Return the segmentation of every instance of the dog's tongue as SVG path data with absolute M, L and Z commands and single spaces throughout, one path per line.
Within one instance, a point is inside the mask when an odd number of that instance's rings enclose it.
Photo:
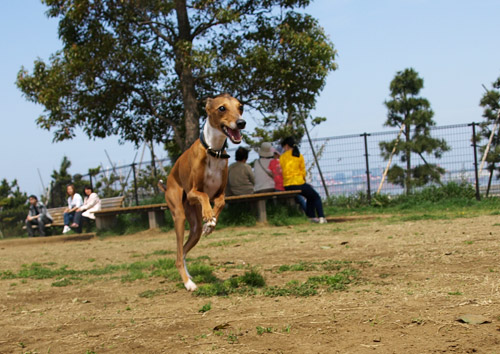
M 239 141 L 241 140 L 241 136 L 240 131 L 239 129 L 234 129 L 228 128 L 227 131 L 231 138 L 235 141 Z

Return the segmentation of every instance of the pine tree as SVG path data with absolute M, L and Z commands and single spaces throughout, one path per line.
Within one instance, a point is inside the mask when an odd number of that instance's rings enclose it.
M 387 120 L 383 125 L 391 127 L 400 127 L 403 137 L 396 147 L 395 155 L 400 157 L 400 161 L 405 165 L 405 169 L 397 165 L 391 167 L 388 174 L 389 182 L 403 186 L 407 195 L 411 192 L 414 187 L 422 186 L 430 182 L 440 182 L 441 175 L 445 172 L 443 168 L 427 162 L 425 155 L 432 155 L 437 158 L 441 157 L 444 152 L 450 150 L 444 139 L 431 138 L 430 129 L 435 123 L 432 118 L 434 114 L 428 100 L 418 96 L 424 85 L 424 81 L 413 68 L 408 68 L 403 71 L 399 71 L 391 82 L 390 87 L 390 100 L 385 102 L 388 112 Z M 383 157 L 388 160 L 393 149 L 396 144 L 396 139 L 386 142 L 380 142 L 380 146 Z M 422 164 L 416 165 L 412 158 L 412 153 L 420 158 Z

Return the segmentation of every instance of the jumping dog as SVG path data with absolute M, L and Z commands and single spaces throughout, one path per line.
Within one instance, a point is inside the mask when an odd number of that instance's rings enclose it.
M 202 235 L 208 235 L 214 230 L 220 214 L 225 204 L 225 191 L 228 174 L 228 161 L 229 155 L 226 154 L 227 138 L 233 143 L 238 144 L 242 141 L 240 130 L 245 128 L 246 122 L 242 119 L 243 105 L 235 98 L 227 94 L 223 94 L 207 99 L 206 106 L 207 119 L 200 134 L 200 138 L 195 141 L 190 148 L 181 155 L 174 165 L 167 179 L 166 188 L 160 180 L 159 187 L 165 194 L 165 198 L 174 221 L 177 244 L 177 251 L 176 266 L 188 291 L 193 291 L 198 288 L 192 280 L 186 265 L 186 255 L 198 242 Z M 186 218 L 190 226 L 189 238 L 184 245 L 184 233 Z M 210 202 L 215 203 L 212 209 Z

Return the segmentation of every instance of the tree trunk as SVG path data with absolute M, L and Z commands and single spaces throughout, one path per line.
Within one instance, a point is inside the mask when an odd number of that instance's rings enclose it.
M 195 83 L 190 62 L 192 41 L 191 34 L 191 29 L 187 12 L 186 0 L 176 0 L 175 3 L 179 32 L 175 45 L 175 52 L 176 58 L 175 69 L 180 81 L 182 92 L 184 107 L 185 129 L 184 146 L 181 146 L 181 150 L 186 150 L 199 136 L 199 114 L 196 96 Z

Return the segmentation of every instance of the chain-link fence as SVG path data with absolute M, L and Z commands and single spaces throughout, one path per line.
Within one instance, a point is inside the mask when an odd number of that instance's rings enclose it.
M 327 138 L 313 139 L 312 143 L 318 157 L 319 165 L 324 177 L 324 181 L 330 195 L 345 195 L 359 192 L 374 193 L 379 189 L 383 175 L 388 163 L 382 156 L 379 144 L 383 141 L 387 142 L 395 140 L 399 131 L 368 133 Z M 473 124 L 461 124 L 430 128 L 432 138 L 444 139 L 449 146 L 449 150 L 443 153 L 440 159 L 430 155 L 411 154 L 412 168 L 426 164 L 435 164 L 446 171 L 440 180 L 444 183 L 451 181 L 475 183 L 475 170 L 473 137 Z M 301 150 L 310 168 L 310 182 L 324 197 L 326 192 L 315 164 L 313 155 L 307 140 L 302 140 Z M 389 194 L 398 194 L 403 192 L 403 186 L 392 184 L 386 178 L 380 189 L 380 193 Z M 394 156 L 391 166 L 397 165 L 406 170 L 406 162 L 402 162 L 399 156 Z M 484 170 L 479 179 L 480 185 L 485 185 L 489 178 L 489 171 Z M 477 146 L 484 145 L 485 141 L 478 141 Z M 476 130 L 478 125 L 474 123 L 474 127 Z M 479 151 L 477 147 L 477 155 Z
M 308 181 L 325 198 L 327 189 L 329 195 L 348 195 L 360 192 L 371 194 L 376 193 L 380 185 L 387 162 L 381 155 L 380 142 L 394 140 L 400 131 L 388 131 L 386 132 L 368 133 L 312 139 L 311 143 L 316 154 L 323 177 L 323 183 L 308 140 L 304 139 L 300 145 L 300 149 L 305 158 L 308 172 Z M 159 195 L 156 184 L 159 178 L 165 179 L 170 167 L 168 159 L 149 161 L 105 169 L 100 169 L 98 173 L 82 175 L 83 179 L 89 180 L 103 197 L 126 195 L 126 204 L 133 205 Z M 438 159 L 431 155 L 422 156 L 415 154 L 411 155 L 412 168 L 425 164 L 435 164 L 446 171 L 441 180 L 445 183 L 451 181 L 476 183 L 475 174 L 481 159 L 479 148 L 488 142 L 483 140 L 477 142 L 476 155 L 478 160 L 476 165 L 474 160 L 473 129 L 479 130 L 477 123 L 431 127 L 431 137 L 444 139 L 450 148 Z M 388 194 L 398 194 L 404 191 L 402 186 L 391 184 L 386 177 L 379 193 Z M 491 174 L 485 167 L 478 179 L 483 194 Z M 390 166 L 398 165 L 405 170 L 406 165 L 395 155 Z M 500 187 L 500 183 L 495 177 L 492 181 L 492 189 Z M 249 163 L 259 156 L 253 151 L 249 158 Z M 234 157 L 235 148 L 230 148 L 229 153 Z M 232 157 L 230 163 L 234 161 Z

